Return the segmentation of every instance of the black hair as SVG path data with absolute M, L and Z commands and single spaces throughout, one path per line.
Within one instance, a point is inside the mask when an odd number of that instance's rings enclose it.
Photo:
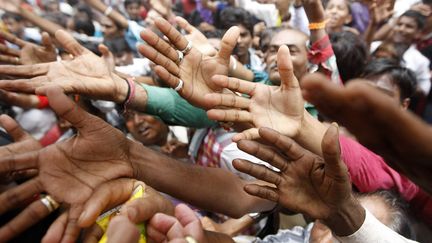
M 389 79 L 396 85 L 397 85 L 400 91 L 401 101 L 412 96 L 416 89 L 416 76 L 413 71 L 407 68 L 399 66 L 400 64 L 390 59 L 375 59 L 370 62 L 365 68 L 362 77 L 366 79 L 383 75 L 388 75 Z
M 115 55 L 119 54 L 123 52 L 132 52 L 132 51 L 128 44 L 124 38 L 125 37 L 117 37 L 112 39 L 106 40 L 104 40 L 104 43 L 113 54 Z
M 251 14 L 245 10 L 241 8 L 235 7 L 226 7 L 220 14 L 220 28 L 223 29 L 228 29 L 233 26 L 241 25 L 245 27 L 250 33 L 251 37 L 253 34 L 253 29 L 255 22 Z
M 86 13 L 86 14 L 88 17 L 88 21 L 92 21 L 94 17 L 93 14 L 93 13 L 90 7 L 82 3 L 81 3 L 76 7 L 77 11 L 78 12 L 82 12 Z
M 13 19 L 17 22 L 19 22 L 23 21 L 23 17 L 17 14 L 9 12 L 5 12 L 2 16 L 2 19 Z
M 92 21 L 84 21 L 80 19 L 74 19 L 74 30 L 79 33 L 83 33 L 87 35 L 88 36 L 93 36 L 95 32 L 95 27 Z
M 124 2 L 124 6 L 126 9 L 128 5 L 136 3 L 140 5 L 141 5 L 141 1 L 139 0 L 125 0 Z
M 422 30 L 425 26 L 426 22 L 426 17 L 419 12 L 414 10 L 408 10 L 399 17 L 406 17 L 413 18 L 417 25 L 418 29 Z
M 365 42 L 360 37 L 353 33 L 348 31 L 341 31 L 343 32 L 331 33 L 330 35 L 330 39 L 336 58 L 338 68 L 342 81 L 345 82 L 349 80 L 360 76 L 365 66 L 369 56 L 369 51 L 367 46 Z

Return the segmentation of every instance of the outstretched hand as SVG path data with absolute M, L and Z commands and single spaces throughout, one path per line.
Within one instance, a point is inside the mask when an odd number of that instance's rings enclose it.
M 205 109 L 209 107 L 203 95 L 216 92 L 221 92 L 222 88 L 216 85 L 211 81 L 211 77 L 217 74 L 224 75 L 228 75 L 230 56 L 236 44 L 239 33 L 238 28 L 233 27 L 227 31 L 222 40 L 220 51 L 214 56 L 206 56 L 195 47 L 194 47 L 185 55 L 183 60 L 179 63 L 179 56 L 176 50 L 184 50 L 188 44 L 188 40 L 183 36 L 170 24 L 162 18 L 158 18 L 155 22 L 156 27 L 168 38 L 172 45 L 166 42 L 150 30 L 146 30 L 141 33 L 141 37 L 148 44 L 139 46 L 139 52 L 152 61 L 157 64 L 155 71 L 158 76 L 167 83 L 170 87 L 174 88 L 178 86 L 181 80 L 185 83 L 179 93 L 180 95 L 194 105 Z
M 392 167 L 410 178 L 428 192 L 432 192 L 432 184 L 430 180 L 430 161 L 432 157 L 432 136 L 430 136 L 432 128 L 410 112 L 404 111 L 390 98 L 364 81 L 350 81 L 346 87 L 339 87 L 329 82 L 325 76 L 315 74 L 306 76 L 302 81 L 304 98 L 316 106 L 319 112 L 343 125 L 365 146 L 384 157 L 387 163 Z
M 30 65 L 15 66 L 3 65 L 0 66 L 0 74 L 21 77 L 24 79 L 10 80 L 0 80 L 0 89 L 17 92 L 34 93 L 38 90 L 38 93 L 44 93 L 44 89 L 49 86 L 56 85 L 61 87 L 65 93 L 73 93 L 86 95 L 95 99 L 101 99 L 110 100 L 119 103 L 124 102 L 127 91 L 127 86 L 126 82 L 112 72 L 109 67 L 108 63 L 105 62 L 106 58 L 100 58 L 82 46 L 69 34 L 62 30 L 56 31 L 56 39 L 70 54 L 74 56 L 74 59 L 69 61 L 60 61 Z
M 212 107 L 223 107 L 226 109 L 213 109 L 208 111 L 207 114 L 210 119 L 227 122 L 245 122 L 252 123 L 254 127 L 234 136 L 232 141 L 238 141 L 242 139 L 250 139 L 259 138 L 258 129 L 261 127 L 270 127 L 290 137 L 296 137 L 300 131 L 305 114 L 304 103 L 298 81 L 293 72 L 293 67 L 289 50 L 286 46 L 282 46 L 278 51 L 277 62 L 279 72 L 282 80 L 279 87 L 245 81 L 224 76 L 214 76 L 212 80 L 214 84 L 222 88 L 227 88 L 234 92 L 238 92 L 250 96 L 249 98 L 232 94 L 209 94 L 205 97 L 208 104 Z
M 17 45 L 21 50 L 16 50 L 0 44 L 0 61 L 5 63 L 29 65 L 34 64 L 53 62 L 56 61 L 57 57 L 55 46 L 54 46 L 48 33 L 42 33 L 42 46 L 26 41 L 22 40 L 15 36 L 9 33 L 4 32 L 0 32 L 0 38 L 2 38 L 13 44 Z
M 46 192 L 58 202 L 67 204 L 69 209 L 61 217 L 55 225 L 63 229 L 63 241 L 67 242 L 75 240 L 79 232 L 77 221 L 83 211 L 83 207 L 86 201 L 94 194 L 96 189 L 113 179 L 124 177 L 134 177 L 134 172 L 130 161 L 131 151 L 139 145 L 127 139 L 122 133 L 100 119 L 87 113 L 70 100 L 58 87 L 47 88 L 46 93 L 51 107 L 56 113 L 60 117 L 71 123 L 78 131 L 78 135 L 63 142 L 52 145 L 40 150 L 19 154 L 15 154 L 0 159 L 0 173 L 4 173 L 32 169 L 38 169 L 39 175 L 20 185 L 5 192 L 0 195 L 0 215 L 31 198 L 36 194 Z M 7 225 L 2 227 L 0 233 L 0 241 L 5 241 L 13 236 L 16 232 L 16 221 L 12 221 Z M 30 216 L 35 207 L 41 207 L 40 201 L 36 201 L 23 211 L 18 221 L 22 223 L 22 219 Z M 85 227 L 87 221 L 80 221 Z
M 266 128 L 262 128 L 259 132 L 262 139 L 266 142 L 273 145 L 275 147 L 269 147 L 253 141 L 243 140 L 238 143 L 238 147 L 242 150 L 265 161 L 280 170 L 279 172 L 274 171 L 264 166 L 251 163 L 251 162 L 239 159 L 233 161 L 234 167 L 240 171 L 275 185 L 274 187 L 251 184 L 245 186 L 245 191 L 252 195 L 277 202 L 284 207 L 296 212 L 305 214 L 315 219 L 331 220 L 331 215 L 334 215 L 347 201 L 352 200 L 351 185 L 347 168 L 340 158 L 339 138 L 337 125 L 331 125 L 327 131 L 322 141 L 322 145 L 323 157 L 322 158 L 304 149 L 291 139 L 273 130 Z

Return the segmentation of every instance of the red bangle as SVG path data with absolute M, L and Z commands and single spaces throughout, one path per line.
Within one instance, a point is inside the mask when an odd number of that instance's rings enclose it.
M 49 105 L 48 98 L 46 96 L 42 96 L 38 95 L 37 98 L 38 96 L 39 103 L 37 107 L 39 109 L 43 109 L 49 107 Z

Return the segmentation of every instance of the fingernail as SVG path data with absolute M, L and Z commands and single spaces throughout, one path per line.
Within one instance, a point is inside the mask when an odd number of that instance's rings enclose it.
M 131 221 L 135 222 L 135 220 L 137 213 L 136 209 L 131 207 L 132 208 L 127 208 L 127 213 L 128 217 Z
M 340 128 L 339 127 L 338 123 L 334 122 L 332 122 L 332 125 L 336 127 L 336 128 Z
M 78 223 L 81 224 L 82 224 L 82 223 L 85 219 L 87 216 L 87 212 L 85 209 L 81 214 L 78 220 Z

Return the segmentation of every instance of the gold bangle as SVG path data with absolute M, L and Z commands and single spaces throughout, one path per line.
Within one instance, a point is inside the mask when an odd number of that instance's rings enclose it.
M 311 23 L 308 25 L 309 30 L 315 30 L 324 29 L 328 21 L 329 20 L 325 20 L 321 22 Z

